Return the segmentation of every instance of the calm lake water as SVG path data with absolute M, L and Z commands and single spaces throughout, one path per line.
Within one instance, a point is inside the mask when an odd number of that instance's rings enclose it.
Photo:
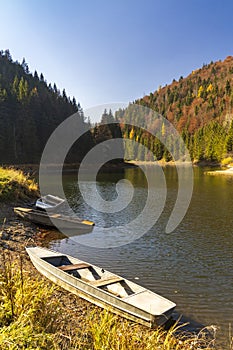
M 149 231 L 140 238 L 129 244 L 114 248 L 98 249 L 81 244 L 78 238 L 74 237 L 57 240 L 51 243 L 52 248 L 72 255 L 112 271 L 136 282 L 174 301 L 177 305 L 175 316 L 182 315 L 190 322 L 190 329 L 195 328 L 198 324 L 205 325 L 216 325 L 220 327 L 218 332 L 222 339 L 227 339 L 229 335 L 229 324 L 233 325 L 233 222 L 233 178 L 221 176 L 211 176 L 203 174 L 207 169 L 194 168 L 194 188 L 191 203 L 183 220 L 171 234 L 165 234 L 165 227 L 176 199 L 178 182 L 177 175 L 175 167 L 167 167 L 163 169 L 166 178 L 167 186 L 167 198 L 165 207 L 159 219 Z M 77 184 L 77 176 L 69 174 L 64 176 L 64 188 L 70 204 L 80 217 L 95 221 L 96 225 L 92 233 L 88 234 L 89 239 L 95 246 L 95 236 L 106 240 L 106 233 L 102 228 L 111 227 L 117 238 L 119 233 L 116 228 L 119 223 L 123 225 L 139 214 L 144 207 L 147 196 L 147 182 L 141 168 L 126 169 L 121 173 L 100 174 L 97 183 L 98 190 L 104 199 L 113 201 L 117 196 L 115 184 L 120 180 L 125 179 L 130 180 L 134 187 L 134 196 L 128 207 L 116 214 L 99 212 L 84 203 Z M 156 165 L 147 166 L 148 171 L 155 177 L 157 170 Z M 86 189 L 91 194 L 94 184 L 88 181 L 87 175 Z M 227 348 L 226 343 L 222 348 Z M 123 232 L 126 236 L 128 232 Z

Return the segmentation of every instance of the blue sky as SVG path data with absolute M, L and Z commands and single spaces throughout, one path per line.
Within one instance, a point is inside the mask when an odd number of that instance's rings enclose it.
M 69 96 L 74 96 L 84 109 L 100 104 L 120 102 L 128 102 L 156 90 L 159 86 L 171 83 L 173 78 L 178 79 L 181 75 L 185 77 L 194 69 L 202 67 L 203 63 L 207 63 L 221 59 L 233 54 L 233 2 L 226 0 L 220 1 L 212 0 L 140 0 L 65 0 L 37 0 L 0 0 L 0 49 L 9 49 L 14 59 L 21 62 L 24 56 L 31 72 L 43 72 L 47 82 L 56 83 L 61 91 L 64 87 Z

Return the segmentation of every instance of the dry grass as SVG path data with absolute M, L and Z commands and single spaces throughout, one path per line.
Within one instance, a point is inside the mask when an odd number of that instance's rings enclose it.
M 167 331 L 163 329 L 151 330 L 119 317 L 105 310 L 104 311 L 68 293 L 61 290 L 36 274 L 31 269 L 30 264 L 20 258 L 16 262 L 12 260 L 11 255 L 2 252 L 0 259 L 1 264 L 0 275 L 0 350 L 37 349 L 55 349 L 70 350 L 74 349 L 85 350 L 147 350 L 151 349 L 168 350 L 215 349 L 216 328 L 203 329 L 198 335 L 181 333 L 177 324 Z M 228 349 L 233 349 L 231 344 Z M 209 335 L 212 330 L 212 336 Z
M 17 170 L 12 168 L 4 168 L 0 167 L 0 200 L 9 200 L 26 199 L 32 196 L 38 195 L 38 187 L 34 180 L 30 179 L 29 176 L 24 174 L 21 170 Z

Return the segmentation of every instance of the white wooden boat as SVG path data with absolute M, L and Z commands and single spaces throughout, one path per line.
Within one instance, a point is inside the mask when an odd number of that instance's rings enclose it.
M 49 195 L 43 196 L 36 201 L 35 206 L 38 209 L 45 210 L 48 212 L 56 212 L 57 210 L 62 208 L 67 202 L 66 200 L 56 196 L 48 194 Z
M 152 328 L 163 325 L 170 319 L 176 304 L 161 296 L 137 284 L 126 279 L 101 268 L 65 254 L 38 247 L 25 248 L 30 257 L 32 262 L 38 271 L 55 283 L 67 290 L 101 307 L 106 308 L 111 311 L 122 316 Z
M 83 220 L 79 218 L 60 214 L 56 213 L 51 213 L 49 214 L 40 210 L 33 209 L 31 208 L 15 207 L 14 210 L 15 213 L 22 218 L 30 221 L 44 226 L 53 227 L 61 229 L 67 229 L 72 230 L 81 229 L 85 230 L 86 229 L 90 231 L 93 230 L 94 222 L 87 220 Z

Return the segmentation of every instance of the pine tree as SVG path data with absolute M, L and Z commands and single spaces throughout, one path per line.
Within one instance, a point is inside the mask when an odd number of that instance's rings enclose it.
M 23 58 L 22 63 L 21 65 L 24 70 L 26 74 L 29 74 L 29 69 L 28 65 L 25 60 L 25 58 Z
M 227 136 L 225 142 L 225 149 L 226 153 L 230 153 L 233 152 L 233 122 L 232 120 Z
M 34 74 L 34 78 L 37 80 L 39 80 L 39 77 L 37 71 L 35 70 Z
M 44 77 L 42 73 L 40 75 L 40 81 L 43 82 L 44 82 Z

